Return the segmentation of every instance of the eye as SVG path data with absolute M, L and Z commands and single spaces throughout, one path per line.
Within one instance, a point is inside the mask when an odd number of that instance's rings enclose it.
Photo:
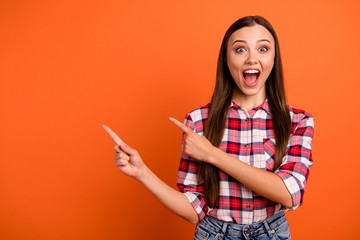
M 236 47 L 236 52 L 241 53 L 246 51 L 244 47 L 238 47 L 237 49 Z
M 263 52 L 267 52 L 268 50 L 268 48 L 264 46 L 262 47 L 261 48 L 260 46 L 259 51 Z

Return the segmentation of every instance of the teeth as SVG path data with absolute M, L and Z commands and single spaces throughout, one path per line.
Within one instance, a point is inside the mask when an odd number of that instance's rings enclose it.
M 252 74 L 259 73 L 259 71 L 257 70 L 251 70 L 253 69 L 244 71 L 244 73 Z

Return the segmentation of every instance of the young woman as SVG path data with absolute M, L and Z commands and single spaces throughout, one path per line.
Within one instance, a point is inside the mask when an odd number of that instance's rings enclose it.
M 312 116 L 304 111 L 291 107 L 286 104 L 282 67 L 279 46 L 276 34 L 269 22 L 259 16 L 248 16 L 240 19 L 230 26 L 225 35 L 222 43 L 218 62 L 216 84 L 210 104 L 199 108 L 186 115 L 185 124 L 170 118 L 173 123 L 183 130 L 183 151 L 179 171 L 177 184 L 180 191 L 176 191 L 163 182 L 146 167 L 137 151 L 126 145 L 108 127 L 104 126 L 106 130 L 118 144 L 115 148 L 116 154 L 116 166 L 124 173 L 138 180 L 157 197 L 159 201 L 175 213 L 192 223 L 197 224 L 194 239 L 290 239 L 289 227 L 283 211 L 296 209 L 302 202 L 306 181 L 312 161 L 311 147 L 314 123 Z

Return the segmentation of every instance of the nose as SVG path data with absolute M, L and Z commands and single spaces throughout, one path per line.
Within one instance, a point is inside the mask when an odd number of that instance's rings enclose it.
M 246 63 L 248 64 L 252 64 L 250 65 L 258 63 L 258 59 L 256 54 L 255 52 L 250 50 L 249 52 L 248 50 L 248 56 L 247 54 Z

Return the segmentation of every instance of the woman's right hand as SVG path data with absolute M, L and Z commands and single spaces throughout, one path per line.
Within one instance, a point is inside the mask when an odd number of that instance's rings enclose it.
M 115 165 L 125 174 L 134 178 L 144 185 L 162 204 L 175 213 L 190 222 L 196 224 L 198 221 L 198 216 L 196 212 L 185 195 L 169 186 L 160 179 L 145 165 L 137 151 L 124 143 L 111 129 L 104 125 L 103 126 L 105 130 L 112 138 L 116 142 L 117 146 L 115 146 Z
M 117 144 L 115 147 L 115 153 L 116 151 L 115 160 L 115 164 L 118 168 L 119 170 L 125 174 L 138 180 L 140 180 L 141 176 L 142 176 L 146 169 L 146 165 L 144 163 L 142 159 L 136 150 L 131 148 L 122 141 L 115 132 L 114 132 L 108 127 L 104 125 L 102 126 L 105 130 L 115 142 Z
M 121 144 L 120 146 L 118 145 L 115 146 L 115 153 L 116 151 L 115 160 L 115 164 L 118 168 L 119 170 L 125 174 L 138 180 L 139 180 L 146 167 L 142 159 L 136 150 L 132 148 L 125 144 Z

